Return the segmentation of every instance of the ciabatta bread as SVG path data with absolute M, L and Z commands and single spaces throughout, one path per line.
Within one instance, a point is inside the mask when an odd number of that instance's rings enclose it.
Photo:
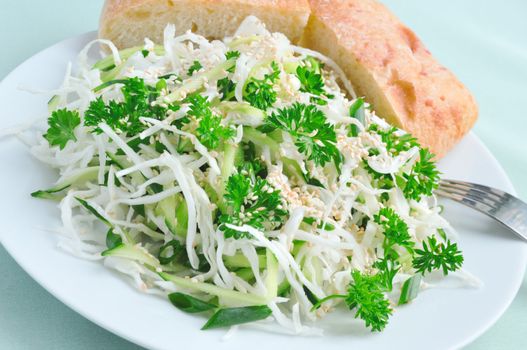
M 281 32 L 294 42 L 299 40 L 307 23 L 310 11 L 307 0 L 107 0 L 102 11 L 99 32 L 100 37 L 111 39 L 119 49 L 143 44 L 145 36 L 158 43 L 162 42 L 164 29 L 167 24 L 175 24 L 178 36 L 189 30 L 210 38 L 221 38 L 233 34 L 244 19 L 250 15 L 254 15 L 264 22 L 271 32 Z
M 169 23 L 175 23 L 178 34 L 191 30 L 209 38 L 221 38 L 232 34 L 247 15 L 254 15 L 264 22 L 269 30 L 282 32 L 294 42 L 300 40 L 302 45 L 325 54 L 337 62 L 346 73 L 358 94 L 372 104 L 378 115 L 416 136 L 420 142 L 438 156 L 443 156 L 470 130 L 477 118 L 478 110 L 474 99 L 470 93 L 453 74 L 437 62 L 413 32 L 403 24 L 384 6 L 375 0 L 135 0 L 107 0 L 101 17 L 100 36 L 112 40 L 118 47 L 123 48 L 142 44 L 144 36 L 161 43 L 164 27 Z
M 311 8 L 311 15 L 302 39 L 302 45 L 322 53 L 332 58 L 346 73 L 357 93 L 371 103 L 378 115 L 414 135 L 425 146 L 438 156 L 442 156 L 456 144 L 470 129 L 477 119 L 478 109 L 474 98 L 462 83 L 448 70 L 437 62 L 416 35 L 396 18 L 385 6 L 374 0 L 349 0 L 341 1 L 319 0 L 309 0 Z

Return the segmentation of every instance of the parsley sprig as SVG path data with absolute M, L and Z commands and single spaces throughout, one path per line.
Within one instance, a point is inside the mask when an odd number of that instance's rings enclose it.
M 235 99 L 234 92 L 237 84 L 233 82 L 228 76 L 217 81 L 217 87 L 222 96 L 221 99 L 223 101 L 230 101 Z M 240 51 L 228 51 L 225 55 L 227 60 L 235 58 L 237 59 L 240 55 Z M 234 65 L 226 71 L 230 72 L 228 73 L 233 73 L 235 69 L 235 65 Z
M 402 176 L 404 183 L 403 190 L 405 197 L 418 200 L 423 196 L 431 196 L 433 192 L 438 186 L 440 177 L 440 173 L 437 169 L 433 161 L 434 155 L 426 149 L 419 149 L 419 158 L 412 168 L 411 173 L 404 173 Z
M 386 299 L 382 282 L 380 275 L 367 275 L 356 270 L 352 272 L 352 276 L 354 283 L 350 284 L 348 288 L 348 294 L 345 300 L 347 306 L 351 309 L 356 309 L 355 318 L 360 318 L 364 320 L 367 327 L 371 327 L 373 331 L 381 331 L 387 324 L 392 310 L 389 305 L 389 301 Z
M 315 72 L 304 66 L 298 66 L 296 70 L 296 74 L 301 84 L 300 90 L 304 92 L 308 92 L 315 95 L 320 95 L 324 93 L 324 83 L 321 75 Z
M 190 110 L 188 115 L 193 116 L 198 122 L 198 126 L 196 130 L 196 135 L 201 143 L 210 150 L 217 148 L 222 140 L 226 140 L 234 136 L 235 132 L 234 129 L 221 125 L 222 117 L 213 113 L 210 107 L 210 104 L 205 97 L 197 94 L 193 94 L 186 99 L 190 104 Z
M 60 109 L 52 112 L 51 116 L 48 119 L 48 123 L 49 127 L 47 131 L 43 136 L 47 139 L 51 146 L 58 145 L 60 149 L 63 149 L 66 145 L 68 141 L 77 141 L 74 131 L 77 126 L 80 125 L 80 119 L 78 111 L 72 111 L 65 109 Z
M 433 270 L 441 269 L 446 276 L 449 272 L 459 269 L 462 266 L 464 259 L 461 252 L 457 247 L 457 243 L 453 243 L 449 240 L 444 243 L 438 243 L 435 236 L 429 236 L 425 242 L 423 242 L 423 248 L 415 250 L 416 255 L 413 261 L 413 266 L 418 273 L 424 274 Z
M 84 125 L 94 127 L 93 132 L 98 133 L 103 132 L 97 126 L 103 122 L 110 126 L 115 132 L 125 133 L 129 138 L 136 135 L 148 127 L 140 121 L 140 117 L 145 117 L 154 118 L 160 120 L 164 119 L 168 110 L 176 110 L 180 107 L 176 105 L 163 106 L 152 103 L 159 97 L 159 92 L 155 87 L 147 85 L 142 78 L 135 77 L 122 81 L 123 87 L 120 89 L 123 95 L 124 101 L 120 102 L 115 100 L 111 100 L 107 103 L 100 97 L 91 102 L 85 113 L 84 120 Z
M 338 167 L 341 161 L 341 155 L 336 146 L 336 134 L 333 126 L 329 124 L 323 112 L 318 109 L 315 105 L 307 105 L 299 103 L 295 103 L 289 107 L 280 109 L 275 113 L 273 113 L 266 119 L 266 130 L 280 129 L 286 131 L 294 138 L 294 142 L 299 151 L 307 156 L 308 160 L 312 160 L 318 165 L 323 166 L 332 159 Z
M 203 67 L 199 61 L 195 60 L 189 68 L 187 72 L 188 77 L 189 76 L 192 76 L 194 72 L 196 72 L 203 68 Z
M 309 65 L 301 65 L 297 67 L 296 71 L 296 75 L 300 82 L 300 91 L 309 93 L 318 96 L 325 96 L 329 98 L 333 98 L 333 95 L 326 93 L 324 86 L 324 81 L 321 74 L 320 69 L 320 65 L 314 58 L 310 58 L 307 62 L 309 62 Z M 311 101 L 320 105 L 324 105 L 328 102 L 318 97 L 312 97 Z
M 355 317 L 364 320 L 367 327 L 371 327 L 372 331 L 380 331 L 384 329 L 387 324 L 392 311 L 390 307 L 389 300 L 384 296 L 386 291 L 384 277 L 380 274 L 371 275 L 355 270 L 351 273 L 353 281 L 348 286 L 347 294 L 334 294 L 320 300 L 313 306 L 313 310 L 318 308 L 325 302 L 331 299 L 339 298 L 343 299 L 350 310 L 355 310 Z
M 250 78 L 247 83 L 244 90 L 244 99 L 254 107 L 261 109 L 265 111 L 275 103 L 277 98 L 277 93 L 274 89 L 274 85 L 278 79 L 280 74 L 280 70 L 277 63 L 273 61 L 271 64 L 271 72 L 264 75 L 263 79 L 257 79 L 254 77 Z
M 398 135 L 399 130 L 395 127 L 391 127 L 386 130 L 382 128 L 376 124 L 371 124 L 368 129 L 368 130 L 377 134 L 381 137 L 382 142 L 386 144 L 386 148 L 391 154 L 395 156 L 399 154 L 404 151 L 407 151 L 413 147 L 419 147 L 419 144 L 415 138 L 409 134 Z
M 276 228 L 284 221 L 287 211 L 282 208 L 282 200 L 279 190 L 275 190 L 267 181 L 256 175 L 251 170 L 250 172 L 242 170 L 241 172 L 230 176 L 227 182 L 224 196 L 228 209 L 219 217 L 220 228 L 224 233 L 225 237 L 238 239 L 251 236 L 245 232 L 241 232 L 230 228 L 224 224 L 231 224 L 237 226 L 241 226 L 246 224 L 260 230 L 264 229 L 268 230 Z
M 399 135 L 397 130 L 394 126 L 386 130 L 381 128 L 376 123 L 369 126 L 368 130 L 381 136 L 382 142 L 386 144 L 387 150 L 394 156 L 409 150 L 414 147 L 419 147 L 419 157 L 409 172 L 395 174 L 395 184 L 391 174 L 381 174 L 376 172 L 368 166 L 365 166 L 376 181 L 379 188 L 389 189 L 397 185 L 403 192 L 406 198 L 410 199 L 419 200 L 424 196 L 431 196 L 433 192 L 438 186 L 440 177 L 440 173 L 437 169 L 434 162 L 434 155 L 425 148 L 421 148 L 417 140 L 409 134 L 405 134 Z M 372 149 L 369 153 L 372 155 L 377 153 L 377 149 Z
M 408 227 L 404 220 L 391 208 L 382 208 L 374 217 L 374 222 L 381 226 L 384 236 L 384 240 L 383 245 L 385 258 L 395 261 L 399 258 L 399 253 L 395 250 L 396 246 L 400 246 L 405 248 L 412 253 L 414 244 L 408 231 Z

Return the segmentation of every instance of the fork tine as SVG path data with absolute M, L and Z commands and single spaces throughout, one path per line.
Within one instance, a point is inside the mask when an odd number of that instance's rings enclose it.
M 447 184 L 441 184 L 440 188 L 444 191 L 462 196 L 487 205 L 493 209 L 497 209 L 501 202 L 501 198 L 498 198 L 490 196 L 486 193 L 478 190 L 467 188 L 451 186 Z
M 494 208 L 485 203 L 476 200 L 456 193 L 448 192 L 440 188 L 435 191 L 435 193 L 443 197 L 451 199 L 455 201 L 460 202 L 487 215 L 491 215 L 491 212 Z
M 487 186 L 479 184 L 471 183 L 463 181 L 457 180 L 447 180 L 443 179 L 442 178 L 441 183 L 449 184 L 455 186 L 463 186 L 473 188 L 487 193 L 491 193 L 501 198 L 505 198 L 512 197 L 511 195 L 506 192 Z
M 441 180 L 439 188 L 435 192 L 437 195 L 454 200 L 479 211 L 496 220 L 510 229 L 520 237 L 527 241 L 527 204 L 515 197 L 505 192 L 482 185 L 453 180 Z
M 469 192 L 480 195 L 480 196 L 491 199 L 498 202 L 502 201 L 505 197 L 498 194 L 489 190 L 489 191 L 484 190 L 480 187 L 472 186 L 472 184 L 462 182 L 458 182 L 450 180 L 441 180 L 440 185 L 441 187 L 455 188 L 455 189 Z

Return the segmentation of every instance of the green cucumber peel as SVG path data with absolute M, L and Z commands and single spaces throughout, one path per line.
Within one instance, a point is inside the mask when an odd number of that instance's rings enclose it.
M 115 63 L 113 55 L 110 54 L 104 58 L 95 63 L 92 67 L 94 69 L 98 69 L 102 71 L 106 71 L 115 67 Z M 135 47 L 128 48 L 119 51 L 119 55 L 122 61 L 124 62 L 130 58 L 134 54 L 139 51 L 143 50 L 144 46 L 137 46 Z M 154 48 L 154 52 L 158 55 L 164 55 L 165 51 L 163 46 L 156 45 Z
M 234 268 L 244 268 L 251 267 L 251 266 L 248 260 L 244 255 L 240 253 L 236 253 L 236 254 L 231 256 L 225 255 L 223 257 L 224 264 L 229 268 L 233 269 Z M 265 268 L 267 262 L 266 257 L 265 255 L 258 255 L 258 262 L 261 269 Z
M 156 269 L 160 267 L 159 261 L 142 247 L 135 245 L 124 244 L 120 244 L 112 249 L 109 249 L 102 252 L 101 255 L 105 257 L 117 257 L 132 260 L 152 267 Z
M 417 297 L 418 293 L 419 293 L 422 276 L 421 274 L 416 274 L 407 279 L 403 284 L 401 290 L 401 294 L 398 303 L 400 305 L 406 304 Z
M 75 184 L 79 184 L 83 183 L 97 179 L 99 171 L 99 166 L 93 166 L 77 171 L 69 177 L 58 183 L 54 186 L 50 188 L 43 190 L 39 190 L 31 193 L 32 197 L 44 199 L 51 199 L 53 200 L 60 199 L 64 196 L 56 195 L 55 194 L 64 190 Z M 109 167 L 105 167 L 105 172 L 109 170 Z
M 228 327 L 240 324 L 248 323 L 268 318 L 272 314 L 272 310 L 267 305 L 258 305 L 256 306 L 241 307 L 220 309 L 212 316 L 202 328 L 203 330 Z
M 274 157 L 279 158 L 280 154 L 280 145 L 274 140 L 265 134 L 251 127 L 244 127 L 243 131 L 244 129 L 242 140 L 245 142 L 253 142 L 257 146 L 262 147 L 267 146 L 270 150 Z
M 85 200 L 78 197 L 75 197 L 76 200 L 87 210 L 95 216 L 111 229 L 112 229 L 114 228 L 113 223 L 112 225 L 108 219 L 107 219 L 102 215 L 92 206 Z
M 278 273 L 279 265 L 277 259 L 269 249 L 266 249 L 266 261 L 267 273 L 264 281 L 267 291 L 267 300 L 271 300 L 277 297 L 278 293 Z
M 199 313 L 204 312 L 218 308 L 218 305 L 213 303 L 204 301 L 200 299 L 194 297 L 190 295 L 178 292 L 168 294 L 169 301 L 177 308 L 185 312 L 190 313 Z
M 266 298 L 258 295 L 244 293 L 228 289 L 222 288 L 212 284 L 204 282 L 196 282 L 189 278 L 185 278 L 163 272 L 158 275 L 165 280 L 173 283 L 179 287 L 212 295 L 237 304 L 250 305 L 259 305 L 264 304 L 267 302 Z

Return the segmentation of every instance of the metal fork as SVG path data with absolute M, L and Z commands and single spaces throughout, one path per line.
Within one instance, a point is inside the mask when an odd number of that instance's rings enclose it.
M 441 180 L 439 187 L 434 193 L 461 203 L 469 207 L 477 210 L 500 222 L 514 232 L 518 236 L 527 241 L 527 204 L 519 199 L 503 191 L 486 186 L 472 183 L 454 180 Z

